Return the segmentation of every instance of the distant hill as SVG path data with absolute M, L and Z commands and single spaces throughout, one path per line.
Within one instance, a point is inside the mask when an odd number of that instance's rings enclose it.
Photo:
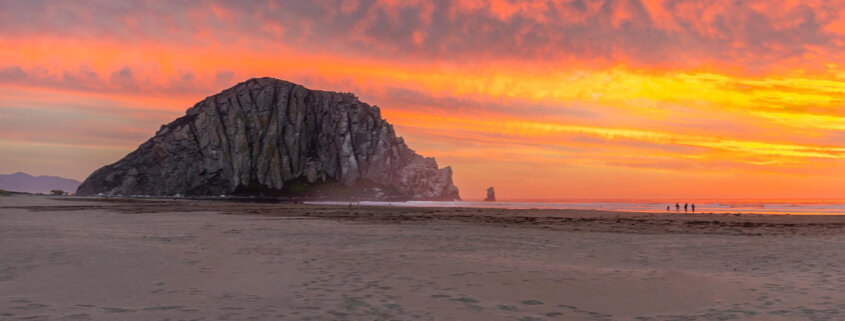
M 48 194 L 52 190 L 61 190 L 72 193 L 76 191 L 81 182 L 75 180 L 52 176 L 39 176 L 35 177 L 26 173 L 19 172 L 12 174 L 0 174 L 0 190 L 17 192 L 40 193 Z

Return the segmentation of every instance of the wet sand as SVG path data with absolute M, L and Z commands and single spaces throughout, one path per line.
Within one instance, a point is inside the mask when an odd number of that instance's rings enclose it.
M 841 320 L 845 319 L 845 217 L 636 213 L 565 210 L 526 210 L 372 207 L 235 203 L 180 200 L 111 200 L 16 196 L 0 198 L 0 320 Z

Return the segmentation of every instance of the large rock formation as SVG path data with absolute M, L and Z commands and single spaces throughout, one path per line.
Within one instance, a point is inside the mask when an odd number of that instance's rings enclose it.
M 378 199 L 459 200 L 458 189 L 453 185 L 451 167 L 439 169 L 435 160 L 418 155 L 396 136 L 393 127 L 381 118 L 379 108 L 359 101 L 353 94 L 310 90 L 296 84 L 271 78 L 248 80 L 198 103 L 187 111 L 186 115 L 162 127 L 154 136 L 120 161 L 97 170 L 84 181 L 77 191 L 77 195 L 108 194 L 181 195 L 211 195 L 239 193 L 273 195 L 301 195 L 311 197 Z

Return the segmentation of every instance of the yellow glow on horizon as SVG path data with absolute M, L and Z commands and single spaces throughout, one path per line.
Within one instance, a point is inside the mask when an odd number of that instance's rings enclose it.
M 714 137 L 696 136 L 644 130 L 579 126 L 575 126 L 520 120 L 509 120 L 503 119 L 481 120 L 469 118 L 431 116 L 426 114 L 408 113 L 395 113 L 391 112 L 391 119 L 398 120 L 399 124 L 409 124 L 426 128 L 435 128 L 439 130 L 448 130 L 456 128 L 492 134 L 500 134 L 535 139 L 535 143 L 571 143 L 566 140 L 559 140 L 558 134 L 584 134 L 610 140 L 626 139 L 644 142 L 669 145 L 680 145 L 709 148 L 738 153 L 787 157 L 810 158 L 845 159 L 845 147 L 817 146 L 740 140 Z

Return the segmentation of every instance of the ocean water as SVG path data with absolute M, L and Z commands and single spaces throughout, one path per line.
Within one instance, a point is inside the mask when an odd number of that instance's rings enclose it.
M 445 207 L 492 208 L 527 209 L 575 209 L 644 212 L 667 212 L 666 206 L 670 206 L 670 212 L 675 213 L 675 201 L 663 200 L 557 200 L 555 201 L 506 201 L 490 202 L 468 201 L 419 201 L 397 202 L 359 202 L 360 205 L 377 206 Z M 805 215 L 845 215 L 845 199 L 841 200 L 703 200 L 685 201 L 696 206 L 695 213 L 723 213 Z M 350 202 L 307 202 L 313 204 L 327 204 L 346 205 Z M 680 212 L 684 213 L 684 202 L 680 202 Z M 691 208 L 686 212 L 691 213 Z

